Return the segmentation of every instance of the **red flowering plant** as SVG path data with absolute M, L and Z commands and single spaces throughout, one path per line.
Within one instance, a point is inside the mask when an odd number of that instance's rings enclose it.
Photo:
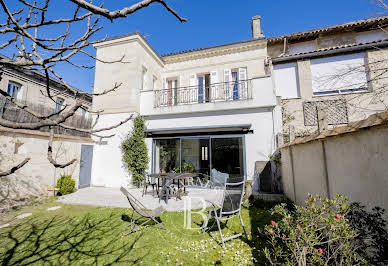
M 269 264 L 276 265 L 359 265 L 366 264 L 366 262 L 359 254 L 355 239 L 357 235 L 357 231 L 352 228 L 346 217 L 349 210 L 349 206 L 345 197 L 341 196 L 337 196 L 333 199 L 323 199 L 318 196 L 314 197 L 309 195 L 307 200 L 305 206 L 295 206 L 295 210 L 291 212 L 282 204 L 275 206 L 272 210 L 273 217 L 279 217 L 270 222 L 264 229 L 264 235 L 268 238 L 269 246 L 263 250 Z

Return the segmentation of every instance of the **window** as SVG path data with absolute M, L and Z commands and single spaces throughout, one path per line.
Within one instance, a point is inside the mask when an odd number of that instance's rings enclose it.
M 155 76 L 153 76 L 153 90 L 156 90 L 157 84 L 157 77 Z
M 88 113 L 87 112 L 88 108 L 83 106 L 82 108 L 81 106 L 81 111 L 82 119 L 86 119 Z
M 367 75 L 365 65 L 365 53 L 358 53 L 356 54 L 352 54 L 328 57 L 311 60 L 311 67 L 313 94 L 318 95 L 345 93 L 360 91 L 367 89 Z
M 145 90 L 147 85 L 146 83 L 147 79 L 146 80 L 147 69 L 144 67 L 143 66 L 142 73 L 142 87 L 141 85 L 142 90 Z
M 172 78 L 167 80 L 167 105 L 170 106 L 176 103 L 174 101 L 176 90 L 178 87 L 178 79 L 176 78 Z
M 287 99 L 298 98 L 299 94 L 297 72 L 297 63 L 288 63 L 286 64 L 274 65 L 273 67 L 274 71 L 273 72 L 276 91 L 276 95 L 281 97 L 283 99 Z
M 59 96 L 56 100 L 56 111 L 58 111 L 62 109 L 64 105 L 64 100 L 63 98 L 59 98 Z
M 21 85 L 11 82 L 9 82 L 8 85 L 7 93 L 12 97 L 15 98 L 20 98 L 19 93 L 21 90 Z

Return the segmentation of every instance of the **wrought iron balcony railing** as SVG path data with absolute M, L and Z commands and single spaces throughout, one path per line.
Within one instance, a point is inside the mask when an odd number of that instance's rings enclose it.
M 154 90 L 154 107 L 159 107 L 189 104 L 198 104 L 212 102 L 219 102 L 243 100 L 252 99 L 252 80 L 243 80 L 245 81 L 210 84 L 209 86 L 195 86 L 175 88 L 159 90 Z

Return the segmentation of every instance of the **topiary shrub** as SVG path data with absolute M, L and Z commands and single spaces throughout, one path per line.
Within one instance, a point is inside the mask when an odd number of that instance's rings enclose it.
M 272 210 L 273 217 L 278 217 L 273 219 L 270 224 L 265 227 L 264 234 L 268 239 L 269 247 L 265 248 L 264 252 L 269 264 L 276 265 L 360 265 L 368 263 L 360 254 L 360 248 L 356 240 L 358 233 L 351 225 L 349 221 L 346 217 L 349 211 L 349 205 L 345 197 L 339 195 L 333 199 L 323 199 L 319 196 L 315 197 L 309 195 L 305 206 L 296 206 L 293 212 L 288 211 L 285 204 L 275 206 Z
M 122 159 L 124 164 L 126 168 L 132 175 L 132 184 L 138 187 L 142 184 L 144 177 L 145 170 L 148 168 L 148 163 L 149 161 L 147 147 L 144 138 L 145 122 L 143 116 L 137 116 L 134 120 L 133 130 L 124 140 L 121 145 L 122 155 Z
M 73 180 L 71 175 L 62 175 L 57 181 L 56 189 L 57 188 L 59 189 L 59 193 L 62 195 L 70 194 L 70 193 L 74 192 L 75 186 L 75 180 Z

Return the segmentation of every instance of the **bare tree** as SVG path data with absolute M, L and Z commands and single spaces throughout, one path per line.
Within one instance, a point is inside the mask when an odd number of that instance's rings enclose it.
M 86 48 L 105 39 L 95 39 L 96 33 L 102 31 L 101 19 L 107 19 L 112 22 L 117 19 L 126 17 L 154 3 L 160 4 L 170 13 L 182 22 L 186 21 L 163 0 L 142 0 L 114 11 L 104 8 L 104 2 L 97 3 L 83 0 L 67 0 L 75 6 L 71 16 L 65 17 L 55 17 L 50 12 L 55 8 L 52 0 L 37 0 L 33 2 L 26 0 L 0 0 L 0 37 L 0 52 L 6 48 L 15 50 L 12 58 L 0 57 L 0 67 L 23 70 L 36 71 L 42 73 L 46 79 L 45 91 L 40 92 L 55 102 L 50 84 L 50 79 L 54 78 L 68 90 L 72 92 L 74 99 L 74 104 L 66 104 L 63 109 L 54 112 L 48 115 L 43 115 L 29 107 L 27 103 L 21 103 L 4 91 L 0 90 L 1 94 L 8 100 L 29 114 L 38 119 L 38 122 L 22 123 L 11 121 L 0 117 L 0 126 L 12 129 L 18 129 L 39 130 L 45 127 L 51 128 L 47 154 L 48 161 L 56 168 L 63 168 L 75 163 L 75 159 L 63 164 L 56 162 L 52 155 L 52 145 L 54 133 L 53 127 L 58 127 L 86 133 L 102 138 L 113 137 L 99 133 L 118 127 L 133 118 L 131 115 L 119 123 L 105 128 L 95 128 L 103 110 L 86 110 L 96 117 L 91 129 L 86 129 L 69 126 L 64 124 L 82 105 L 81 99 L 86 95 L 91 96 L 99 96 L 107 94 L 119 89 L 121 84 L 117 83 L 111 88 L 106 89 L 100 93 L 87 93 L 76 90 L 55 70 L 55 66 L 60 63 L 65 63 L 72 67 L 89 69 L 93 66 L 76 64 L 74 57 L 78 54 L 105 63 L 126 63 L 124 57 L 109 61 L 104 61 L 92 55 Z M 0 177 L 10 175 L 25 165 L 31 158 L 27 158 L 20 163 L 0 173 Z M 77 37 L 70 28 L 76 26 L 84 25 L 84 33 Z M 54 36 L 47 37 L 47 30 L 49 28 L 57 27 Z M 14 6 L 22 6 L 19 8 L 10 8 Z

